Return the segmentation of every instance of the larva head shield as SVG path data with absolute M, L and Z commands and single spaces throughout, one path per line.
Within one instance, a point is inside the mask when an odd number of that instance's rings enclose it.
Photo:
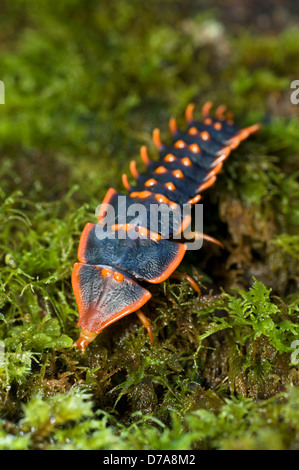
M 74 266 L 72 276 L 72 283 L 79 311 L 79 320 L 78 324 L 81 328 L 81 335 L 79 339 L 75 344 L 83 352 L 88 344 L 107 326 L 126 315 L 139 309 L 151 298 L 151 293 L 139 285 L 132 279 L 111 267 L 105 266 L 76 263 Z

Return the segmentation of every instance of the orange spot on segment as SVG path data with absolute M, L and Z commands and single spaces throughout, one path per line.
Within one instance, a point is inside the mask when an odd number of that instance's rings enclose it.
M 155 173 L 160 174 L 166 173 L 167 171 L 167 169 L 165 167 L 161 166 L 159 166 L 155 171 Z
M 157 241 L 161 239 L 161 235 L 155 232 L 151 232 L 146 228 L 138 225 L 137 230 L 141 235 L 142 236 L 148 237 L 149 236 L 152 240 Z
M 111 274 L 112 270 L 106 268 L 102 268 L 101 270 L 101 274 L 103 277 L 107 277 Z
M 205 118 L 203 122 L 204 122 L 205 125 L 211 125 L 212 123 L 212 119 L 210 118 Z
M 133 198 L 137 197 L 138 198 L 147 198 L 147 197 L 151 196 L 152 193 L 149 191 L 141 191 L 139 192 L 135 191 L 135 192 L 130 193 L 130 197 Z
M 180 179 L 185 177 L 184 176 L 184 175 L 181 170 L 174 170 L 172 173 L 175 177 Z
M 155 185 L 157 182 L 155 179 L 152 178 L 150 179 L 145 182 L 145 186 L 148 187 Z
M 210 136 L 208 132 L 206 131 L 204 131 L 200 133 L 200 135 L 201 139 L 205 141 L 210 140 Z
M 137 229 L 139 233 L 143 236 L 147 236 L 149 234 L 149 230 L 147 228 L 140 226 L 138 226 Z
M 215 122 L 213 126 L 216 130 L 221 130 L 222 128 L 222 123 L 220 122 Z
M 188 131 L 189 134 L 191 135 L 195 135 L 199 132 L 198 131 L 196 127 L 191 127 Z
M 181 149 L 185 147 L 186 145 L 186 143 L 182 140 L 178 140 L 174 145 L 175 147 Z
M 199 153 L 200 151 L 200 146 L 199 148 L 198 144 L 194 143 L 189 145 L 189 149 L 194 153 Z
M 117 231 L 121 229 L 125 231 L 132 230 L 134 226 L 131 224 L 115 224 L 111 226 L 111 230 L 113 231 Z
M 177 204 L 170 200 L 165 196 L 161 194 L 155 194 L 155 198 L 159 203 L 163 203 L 168 204 L 174 209 L 177 208 Z
M 161 235 L 155 232 L 149 232 L 150 239 L 151 239 L 155 241 L 159 241 L 161 239 Z
M 193 103 L 189 103 L 187 107 L 185 113 L 185 117 L 187 122 L 189 123 L 193 121 L 193 114 L 195 106 Z
M 173 162 L 177 159 L 176 158 L 175 156 L 171 154 L 167 154 L 164 158 L 164 161 L 169 162 Z
M 176 189 L 175 185 L 171 182 L 167 182 L 166 184 L 165 182 L 165 186 L 168 190 L 172 191 L 176 190 Z
M 131 230 L 133 229 L 133 225 L 131 224 L 122 224 L 120 227 L 122 230 L 127 231 Z
M 120 282 L 124 280 L 124 276 L 123 274 L 118 272 L 114 272 L 113 274 L 113 278 L 117 281 Z
M 181 160 L 183 165 L 186 166 L 192 166 L 192 162 L 191 161 L 188 157 L 185 157 Z

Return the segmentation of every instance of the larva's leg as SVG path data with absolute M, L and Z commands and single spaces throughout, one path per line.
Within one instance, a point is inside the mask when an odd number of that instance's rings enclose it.
M 154 345 L 154 339 L 152 330 L 150 321 L 148 319 L 142 312 L 140 309 L 135 312 L 140 320 L 147 330 L 149 337 L 151 341 L 152 345 Z
M 190 239 L 197 240 L 203 239 L 212 243 L 216 244 L 222 248 L 224 248 L 222 243 L 218 240 L 206 234 L 196 231 L 194 232 L 192 232 L 186 233 L 186 239 Z
M 200 295 L 201 295 L 201 291 L 198 285 L 193 278 L 186 273 L 185 273 L 176 272 L 172 273 L 170 277 L 181 281 L 184 279 L 188 280 L 187 281 L 196 292 Z
M 85 350 L 89 343 L 90 343 L 96 338 L 97 334 L 97 333 L 89 331 L 89 330 L 81 328 L 81 332 L 80 337 L 72 346 L 72 347 L 76 347 L 81 351 L 82 355 L 85 353 Z

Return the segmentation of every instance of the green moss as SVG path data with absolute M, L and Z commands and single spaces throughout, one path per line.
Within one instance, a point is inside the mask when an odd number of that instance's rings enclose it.
M 1 107 L 0 134 L 0 403 L 0 449 L 294 449 L 298 447 L 298 396 L 299 378 L 295 343 L 298 339 L 298 269 L 299 159 L 297 107 L 290 102 L 290 84 L 299 74 L 297 55 L 299 32 L 296 26 L 261 32 L 258 5 L 254 21 L 241 28 L 233 2 L 224 8 L 217 0 L 205 10 L 192 0 L 183 3 L 166 1 L 161 15 L 161 2 L 119 1 L 102 4 L 95 0 L 65 0 L 54 6 L 44 0 L 5 2 L 0 22 L 1 60 L 7 103 Z M 197 298 L 187 282 L 151 286 L 152 300 L 144 309 L 152 323 L 156 345 L 152 346 L 146 332 L 133 314 L 105 329 L 82 357 L 71 345 L 78 336 L 77 311 L 70 279 L 80 234 L 86 222 L 95 221 L 95 210 L 110 185 L 121 190 L 121 173 L 128 171 L 130 158 L 138 158 L 138 147 L 146 143 L 153 158 L 157 155 L 151 139 L 152 128 L 160 126 L 163 140 L 169 140 L 166 122 L 175 113 L 182 127 L 184 108 L 192 100 L 200 106 L 207 100 L 228 103 L 241 126 L 262 122 L 262 130 L 232 153 L 215 185 L 204 196 L 205 231 L 224 242 L 224 250 L 206 243 L 199 252 L 188 253 L 181 267 L 201 284 L 203 295 Z
M 112 417 L 100 411 L 94 413 L 89 394 L 81 391 L 59 394 L 47 400 L 35 395 L 24 407 L 24 417 L 18 426 L 10 426 L 4 420 L 0 429 L 0 449 L 58 449 L 62 450 L 95 449 L 123 450 L 134 449 L 168 450 L 175 449 L 185 450 L 210 448 L 227 450 L 256 449 L 277 450 L 296 449 L 298 442 L 298 418 L 295 413 L 298 408 L 298 389 L 293 389 L 277 398 L 262 402 L 258 405 L 253 400 L 240 397 L 224 400 L 221 409 L 216 412 L 204 408 L 188 413 L 180 421 L 173 412 L 171 427 L 166 427 L 163 423 L 152 416 L 137 416 L 138 420 L 128 427 L 124 427 L 116 423 Z

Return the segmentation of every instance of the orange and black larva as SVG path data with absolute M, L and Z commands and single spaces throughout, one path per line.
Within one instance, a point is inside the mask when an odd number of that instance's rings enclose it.
M 130 223 L 134 217 L 126 217 L 125 223 L 118 224 L 117 201 L 118 193 L 110 187 L 104 199 L 98 218 L 98 223 L 102 224 L 105 217 L 105 204 L 110 204 L 116 209 L 116 221 L 107 228 L 108 232 L 138 231 L 139 238 L 122 237 L 99 239 L 96 234 L 98 224 L 87 223 L 82 233 L 78 253 L 79 263 L 75 263 L 72 276 L 72 283 L 79 311 L 79 324 L 82 333 L 75 344 L 83 353 L 88 344 L 106 327 L 129 313 L 136 312 L 148 332 L 153 343 L 153 335 L 150 323 L 140 309 L 151 297 L 150 292 L 137 282 L 159 283 L 171 276 L 180 280 L 184 275 L 196 291 L 201 293 L 194 280 L 187 275 L 174 272 L 183 259 L 186 249 L 186 244 L 164 238 L 162 227 L 158 226 L 157 231 L 151 232 L 148 217 L 134 225 Z M 130 163 L 130 170 L 137 183 L 133 188 L 130 184 L 127 177 L 123 174 L 123 183 L 128 192 L 125 196 L 124 214 L 132 204 L 139 203 L 146 207 L 146 215 L 151 204 L 164 203 L 173 208 L 180 207 L 184 204 L 195 204 L 200 200 L 202 192 L 214 183 L 224 161 L 239 143 L 260 128 L 259 123 L 241 130 L 234 124 L 231 113 L 225 114 L 225 106 L 219 106 L 212 117 L 210 113 L 212 105 L 209 101 L 202 107 L 202 121 L 194 121 L 193 116 L 194 104 L 189 104 L 186 110 L 187 130 L 182 131 L 178 129 L 174 118 L 170 119 L 169 127 L 173 137 L 173 144 L 167 145 L 161 143 L 159 129 L 153 130 L 153 140 L 159 152 L 159 158 L 156 162 L 150 160 L 145 146 L 141 147 L 141 158 L 147 169 L 146 173 L 140 174 L 137 169 L 135 160 Z M 191 224 L 190 215 L 179 221 L 179 228 L 170 227 L 170 235 L 178 234 Z M 193 238 L 203 238 L 217 243 L 217 241 L 204 234 L 193 232 Z

